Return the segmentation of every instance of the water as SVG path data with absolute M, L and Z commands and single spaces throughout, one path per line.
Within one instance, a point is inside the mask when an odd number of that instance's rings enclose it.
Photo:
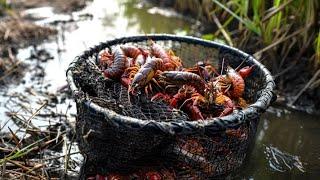
M 291 112 L 284 109 L 273 108 L 269 108 L 268 112 L 263 115 L 260 122 L 255 145 L 248 163 L 244 165 L 245 167 L 240 176 L 247 179 L 251 178 L 256 179 L 317 179 L 320 175 L 320 143 L 318 139 L 320 136 L 320 126 L 319 117 L 297 112 Z M 273 153 L 269 152 L 272 150 Z
M 4 105 L 15 106 L 12 102 L 7 103 L 8 99 L 7 94 L 26 94 L 27 90 L 31 88 L 36 88 L 39 92 L 34 95 L 29 95 L 26 98 L 32 99 L 33 104 L 28 106 L 34 109 L 40 106 L 38 102 L 48 97 L 43 95 L 42 91 L 56 93 L 58 89 L 66 85 L 65 72 L 70 62 L 84 50 L 103 41 L 124 36 L 148 33 L 187 33 L 193 25 L 198 23 L 195 20 L 184 18 L 180 15 L 170 10 L 156 8 L 133 1 L 127 0 L 109 1 L 99 0 L 95 0 L 84 9 L 78 12 L 74 12 L 71 16 L 63 14 L 54 14 L 51 7 L 43 7 L 42 9 L 25 11 L 25 13 L 35 17 L 36 23 L 47 25 L 49 24 L 54 25 L 59 29 L 59 33 L 55 40 L 41 44 L 35 49 L 31 47 L 19 50 L 18 58 L 29 65 L 30 71 L 27 71 L 24 77 L 25 84 L 11 85 L 6 90 L 0 90 L 1 94 L 0 99 L 1 100 L 0 107 L 1 126 L 5 125 L 4 130 L 9 126 L 13 127 L 15 126 L 4 113 L 7 111 Z M 320 119 L 319 117 L 297 112 L 291 112 L 282 108 L 271 108 L 262 116 L 257 134 L 256 143 L 248 162 L 244 166 L 234 177 L 245 179 L 282 179 L 286 178 L 299 179 L 315 179 L 320 176 L 320 144 L 318 138 L 320 135 Z M 67 100 L 51 111 L 62 112 L 68 109 L 67 116 L 69 121 L 74 121 L 75 105 L 73 101 Z M 29 60 L 30 54 L 38 52 L 43 49 L 47 50 L 52 58 L 43 63 L 39 63 L 35 60 Z M 44 77 L 33 79 L 37 73 L 31 70 L 36 65 L 40 65 L 45 73 Z M 50 121 L 36 118 L 32 122 L 35 124 L 44 126 Z M 66 107 L 70 104 L 70 110 Z

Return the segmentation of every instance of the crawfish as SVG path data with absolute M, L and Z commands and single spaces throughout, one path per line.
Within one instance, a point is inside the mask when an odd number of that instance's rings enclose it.
M 243 93 L 244 93 L 245 85 L 244 79 L 242 77 L 239 73 L 229 66 L 227 68 L 226 78 L 230 81 L 231 85 L 231 89 L 230 93 L 232 97 L 239 98 L 237 97 L 242 97 Z
M 199 75 L 192 73 L 188 72 L 174 71 L 164 71 L 164 72 L 160 74 L 160 80 L 170 84 L 179 85 L 177 86 L 185 85 L 189 85 L 193 86 L 196 90 L 202 94 L 204 93 L 205 85 L 206 87 L 205 82 Z
M 145 179 L 148 180 L 162 180 L 161 174 L 158 172 L 154 171 L 150 171 L 145 174 Z
M 248 105 L 245 99 L 241 97 L 234 99 L 234 103 L 238 106 L 237 107 L 243 108 L 247 108 L 248 106 Z
M 196 65 L 190 68 L 187 68 L 182 71 L 184 71 L 194 73 L 198 75 L 204 79 L 205 81 L 209 81 L 215 74 L 218 74 L 215 68 L 211 65 L 202 61 L 199 61 Z
M 199 108 L 195 102 L 198 98 L 203 96 L 197 92 L 194 87 L 185 85 L 183 85 L 178 91 L 175 95 L 172 96 L 167 94 L 162 93 L 158 93 L 152 97 L 151 101 L 158 100 L 162 100 L 170 105 L 171 107 L 176 108 L 181 108 L 190 115 L 191 119 L 193 120 L 204 119 L 202 114 Z
M 174 95 L 170 103 L 170 106 L 173 107 L 177 107 L 179 102 L 184 101 L 180 106 L 180 108 L 184 108 L 187 113 L 189 113 L 191 117 L 191 119 L 196 120 L 200 120 L 198 119 L 204 120 L 204 118 L 198 106 L 197 102 L 199 99 L 203 99 L 203 96 L 197 92 L 195 88 L 191 86 L 186 86 L 184 85 L 183 87 L 179 89 L 178 93 Z
M 220 92 L 216 92 L 218 93 L 215 93 L 215 104 L 220 105 L 221 105 L 225 108 L 224 109 L 220 114 L 219 117 L 221 117 L 229 114 L 232 113 L 235 107 L 234 103 L 233 102 L 229 97 L 225 95 Z
M 121 77 L 121 81 L 122 85 L 128 88 L 130 86 L 131 82 L 135 75 L 138 71 L 140 67 L 136 65 L 131 67 L 126 68 L 124 72 Z
M 133 62 L 129 65 L 131 66 L 135 66 L 133 65 L 139 66 L 143 65 L 145 63 L 146 59 L 147 58 L 149 53 L 146 51 L 140 48 L 138 48 L 134 46 L 128 45 L 123 45 L 125 46 L 121 46 L 121 48 L 124 52 L 126 56 L 132 58 L 133 60 Z
M 119 78 L 122 75 L 126 68 L 128 63 L 127 58 L 124 53 L 120 46 L 118 46 L 114 49 L 113 58 L 114 60 L 110 67 L 104 70 L 104 73 L 105 77 L 113 79 Z
M 192 120 L 204 120 L 204 118 L 199 108 L 190 101 L 185 103 L 184 104 L 185 110 L 187 111 L 190 116 Z
M 107 48 L 99 52 L 98 56 L 99 64 L 103 71 L 106 67 L 108 67 L 112 64 L 113 60 L 113 56 L 110 54 L 108 49 Z
M 152 59 L 148 60 L 147 61 L 138 71 L 135 75 L 130 86 L 129 87 L 129 93 L 133 94 L 135 95 L 137 90 L 142 88 L 146 86 L 154 77 L 157 73 L 158 75 L 159 70 L 162 70 L 163 66 L 163 62 L 162 59 L 156 58 L 150 58 Z
M 158 92 L 160 93 L 156 93 L 151 99 L 151 101 L 156 101 L 161 100 L 169 104 L 170 104 L 171 100 L 172 100 L 172 96 L 169 95 L 164 93 Z
M 253 66 L 248 67 L 250 66 L 246 66 L 240 69 L 238 72 L 243 79 L 244 77 L 244 79 L 250 75 L 255 65 L 251 65 Z
M 162 59 L 164 63 L 164 67 L 168 70 L 174 70 L 182 66 L 181 59 L 176 56 L 174 54 L 171 50 L 168 54 L 165 49 L 161 46 L 157 44 L 152 41 L 151 42 L 151 54 L 158 58 Z

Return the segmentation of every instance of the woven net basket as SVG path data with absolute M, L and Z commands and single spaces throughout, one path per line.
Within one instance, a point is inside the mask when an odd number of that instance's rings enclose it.
M 86 160 L 85 173 L 96 173 L 105 174 L 109 172 L 129 172 L 145 166 L 151 167 L 155 166 L 168 167 L 174 169 L 176 178 L 198 177 L 202 179 L 226 175 L 240 167 L 250 151 L 250 147 L 253 143 L 260 115 L 267 109 L 271 102 L 275 100 L 274 89 L 275 85 L 272 77 L 267 69 L 251 56 L 236 49 L 213 42 L 191 37 L 161 34 L 157 35 L 149 35 L 126 37 L 105 42 L 86 51 L 72 62 L 67 72 L 67 78 L 75 99 L 77 107 L 77 117 L 76 128 L 79 147 Z M 250 104 L 248 108 L 235 111 L 231 115 L 199 121 L 190 121 L 187 115 L 180 110 L 168 108 L 166 104 L 159 102 L 152 102 L 146 98 L 134 103 L 128 100 L 127 89 L 118 82 L 107 79 L 103 76 L 97 65 L 97 56 L 100 51 L 106 48 L 111 49 L 117 45 L 130 44 L 147 48 L 147 42 L 149 38 L 166 48 L 171 50 L 182 59 L 185 66 L 192 66 L 198 61 L 207 60 L 215 66 L 220 68 L 224 58 L 227 65 L 236 68 L 241 62 L 245 66 L 255 65 L 253 73 L 245 79 L 245 90 L 244 97 Z

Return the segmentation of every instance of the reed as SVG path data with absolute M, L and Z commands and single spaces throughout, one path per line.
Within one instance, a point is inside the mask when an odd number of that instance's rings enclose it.
M 309 59 L 315 72 L 320 64 L 319 56 L 320 50 L 320 42 L 318 18 L 320 10 L 318 0 L 309 0 L 305 1 L 299 0 L 276 0 L 272 1 L 254 0 L 245 1 L 241 0 L 205 0 L 201 1 L 195 0 L 175 0 L 175 7 L 179 10 L 188 11 L 192 13 L 197 13 L 197 17 L 205 19 L 218 27 L 216 31 L 205 35 L 204 38 L 217 38 L 224 39 L 229 42 L 228 38 L 231 37 L 233 46 L 243 49 L 252 53 L 257 52 L 257 58 L 268 59 L 272 59 L 271 61 L 265 62 L 274 73 L 278 73 L 282 71 L 288 63 L 292 63 L 290 59 L 297 56 Z M 217 17 L 222 26 L 216 24 L 217 21 L 213 21 L 215 15 Z

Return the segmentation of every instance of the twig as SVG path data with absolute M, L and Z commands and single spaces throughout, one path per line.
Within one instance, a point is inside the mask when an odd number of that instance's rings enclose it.
M 28 125 L 34 117 L 40 112 L 40 110 L 48 104 L 48 100 L 45 100 L 43 104 L 37 109 L 35 113 L 33 113 L 31 117 L 27 120 Z
M 20 147 L 21 149 L 20 143 L 19 145 L 20 140 L 19 139 L 16 135 L 11 129 L 12 128 L 8 127 L 9 130 L 12 135 L 12 137 L 19 149 Z
M 258 55 L 272 48 L 285 41 L 297 35 L 306 30 L 306 27 L 304 27 L 296 31 L 284 38 L 281 38 L 275 42 L 264 48 L 260 50 L 254 54 L 255 57 L 260 56 Z M 306 26 L 309 27 L 310 27 L 311 24 L 310 23 Z
M 69 160 L 70 160 L 70 155 L 71 147 L 73 143 L 75 138 L 75 133 L 72 138 L 71 142 L 68 147 L 67 149 L 67 153 L 65 157 L 65 173 L 67 173 Z
M 45 179 L 43 178 L 39 178 L 41 177 L 34 176 L 21 172 L 11 170 L 7 170 L 7 172 L 14 174 L 18 174 L 20 176 L 13 178 L 16 179 L 21 179 L 22 176 L 25 176 L 30 178 L 31 179 L 38 180 Z
M 302 93 L 306 91 L 309 87 L 317 78 L 320 73 L 320 68 L 313 76 L 309 81 L 299 92 L 294 98 L 292 102 L 290 102 L 290 105 L 293 105 L 298 99 L 302 94 Z
M 19 163 L 19 161 L 15 161 L 13 160 L 7 159 L 7 161 L 21 168 L 25 171 L 31 171 L 29 172 L 33 175 L 37 175 L 33 172 L 31 172 L 33 171 L 29 168 Z
M 36 112 L 32 114 L 32 115 L 27 121 L 28 125 L 29 124 L 31 120 L 35 117 L 37 113 L 39 113 L 42 108 L 46 105 L 47 105 L 48 101 L 46 100 L 36 111 Z M 19 143 L 20 145 L 25 137 L 26 137 L 27 133 L 25 133 L 21 139 L 20 139 Z M 18 148 L 18 144 L 14 149 L 7 157 L 11 156 L 13 152 L 15 152 Z
M 314 89 L 320 85 L 320 79 L 317 80 L 313 83 L 310 85 L 310 89 Z
M 216 13 L 212 13 L 212 16 L 215 23 L 218 27 L 219 29 L 222 33 L 226 40 L 230 46 L 234 46 L 233 45 L 232 41 L 230 37 L 221 24 L 219 20 L 215 14 Z
M 2 81 L 8 76 L 13 73 L 18 66 L 22 61 L 20 61 L 20 60 L 16 62 L 9 70 L 5 71 L 4 75 L 0 77 L 0 81 Z
M 81 152 L 79 151 L 75 152 L 73 152 L 71 153 L 58 156 L 48 158 L 42 159 L 45 160 L 50 160 L 62 158 L 66 156 L 77 154 L 78 154 Z
M 264 22 L 271 18 L 272 17 L 277 13 L 283 9 L 289 4 L 294 1 L 292 0 L 290 0 L 286 2 L 281 5 L 280 6 L 269 13 L 262 19 L 262 22 Z

